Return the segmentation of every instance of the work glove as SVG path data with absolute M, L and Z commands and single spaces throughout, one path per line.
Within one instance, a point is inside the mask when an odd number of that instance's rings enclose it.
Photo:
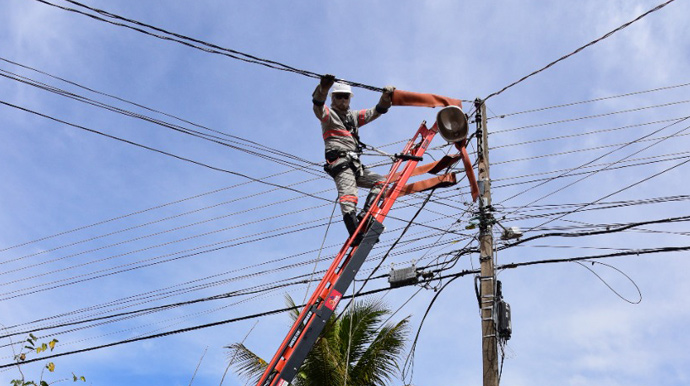
M 333 85 L 335 81 L 335 76 L 330 74 L 325 74 L 320 77 L 320 83 L 316 88 L 312 95 L 312 99 L 313 103 L 317 106 L 323 106 L 328 95 L 328 91 Z
M 327 92 L 333 85 L 335 82 L 335 76 L 330 74 L 326 74 L 321 76 L 320 81 L 320 85 L 323 91 Z
M 377 105 L 377 111 L 384 113 L 392 106 L 392 95 L 395 90 L 395 86 L 387 86 L 383 88 L 383 92 Z

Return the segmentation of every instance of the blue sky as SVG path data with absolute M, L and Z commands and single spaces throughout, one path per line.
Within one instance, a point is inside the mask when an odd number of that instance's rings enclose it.
M 318 199 L 189 163 L 2 105 L 0 115 L 0 321 L 10 332 L 212 296 L 259 286 L 260 290 L 313 271 L 324 270 L 346 235 L 337 213 L 329 229 L 335 191 L 332 181 L 319 170 L 323 147 L 309 98 L 318 80 L 196 50 L 29 0 L 5 0 L 0 13 L 0 101 L 203 163 L 316 195 Z M 687 194 L 688 121 L 678 121 L 687 115 L 689 50 L 688 3 L 680 0 L 487 101 L 493 201 L 502 225 L 522 227 L 527 237 L 555 231 L 571 232 L 601 229 L 604 224 L 623 224 L 688 215 L 686 199 L 657 199 Z M 466 100 L 484 97 L 644 13 L 661 2 L 628 0 L 561 2 L 502 0 L 491 2 L 426 1 L 256 2 L 97 0 L 85 4 L 171 31 L 306 70 L 379 87 L 391 84 L 408 91 L 430 92 Z M 642 291 L 643 301 L 635 306 L 620 299 L 606 284 L 629 300 L 638 300 L 637 288 L 618 271 L 601 265 L 588 265 L 605 283 L 577 263 L 540 265 L 499 272 L 513 315 L 513 336 L 507 346 L 501 382 L 513 385 L 687 385 L 690 379 L 689 339 L 682 322 L 689 317 L 686 251 L 600 260 L 628 275 Z M 228 361 L 225 345 L 242 340 L 259 355 L 270 359 L 290 325 L 286 313 L 58 358 L 54 381 L 75 371 L 93 385 L 188 384 L 203 354 L 194 385 L 218 385 Z M 441 293 L 423 327 L 415 356 L 413 385 L 476 385 L 481 383 L 481 335 L 472 276 L 456 280 Z M 60 341 L 55 352 L 65 352 L 282 308 L 286 292 L 301 301 L 308 287 L 300 284 L 268 291 L 182 307 L 76 330 L 65 328 L 37 333 Z M 477 230 L 465 230 L 472 209 L 465 181 L 436 195 L 382 267 L 431 264 L 472 242 Z M 579 238 L 546 237 L 497 253 L 499 264 L 688 245 L 688 225 L 681 222 L 646 226 L 619 233 Z M 268 148 L 288 153 L 275 155 L 277 162 L 57 95 L 8 78 L 19 76 L 176 125 L 199 130 L 194 124 L 239 137 L 233 145 L 266 154 Z M 433 122 L 437 110 L 394 106 L 389 113 L 362 130 L 363 141 L 390 153 L 398 152 L 423 120 Z M 401 199 L 386 222 L 387 230 L 358 278 L 364 279 L 424 200 L 422 195 Z M 418 287 L 378 293 L 392 310 L 403 306 L 393 320 L 410 315 L 413 334 L 435 292 L 426 288 L 404 305 Z M 353 108 L 372 107 L 379 94 L 356 87 Z M 477 254 L 461 258 L 447 274 L 479 266 Z M 556 212 L 599 200 L 602 202 L 543 225 Z M 1 364 L 12 362 L 12 346 L 8 338 L 0 340 Z M 364 160 L 385 175 L 386 158 L 370 156 Z M 429 155 L 438 159 L 447 149 L 437 137 Z M 2 369 L 0 385 L 18 376 L 17 369 Z M 41 363 L 23 367 L 26 376 L 38 378 Z M 116 100 L 59 80 L 47 74 L 120 98 Z M 538 184 L 540 178 L 597 171 Z M 244 385 L 230 370 L 224 385 Z M 386 288 L 385 279 L 368 283 L 367 289 Z M 635 206 L 603 205 L 634 200 Z M 56 5 L 75 7 L 64 0 L 49 0 Z M 149 111 L 122 101 L 134 102 L 160 112 Z M 515 114 L 565 104 L 570 106 Z M 296 171 L 286 160 L 304 167 Z

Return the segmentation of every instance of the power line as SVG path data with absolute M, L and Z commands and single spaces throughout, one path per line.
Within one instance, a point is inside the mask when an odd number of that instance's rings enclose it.
M 304 307 L 304 305 L 299 306 L 282 308 L 255 314 L 204 324 L 186 328 L 130 339 L 120 341 L 102 345 L 85 348 L 68 352 L 60 353 L 33 359 L 28 359 L 22 362 L 23 365 L 37 361 L 42 361 L 59 357 L 101 349 L 129 343 L 158 338 L 207 328 L 261 317 L 285 312 Z M 380 289 L 372 290 L 366 292 L 360 295 L 368 295 L 390 290 L 388 287 Z M 8 367 L 16 366 L 16 362 L 0 365 L 0 369 Z M 349 299 L 353 295 L 344 295 L 342 299 Z
M 508 89 L 541 72 L 564 60 L 601 41 L 609 37 L 615 33 L 627 27 L 648 15 L 659 10 L 675 0 L 670 0 L 658 5 L 634 19 L 620 26 L 600 37 L 578 48 L 574 51 L 562 57 L 531 73 L 495 92 L 487 96 L 483 101 L 485 102 L 489 99 L 502 93 Z
M 26 65 L 15 62 L 5 58 L 0 57 L 0 61 L 4 61 L 11 64 L 49 77 L 71 85 L 93 93 L 113 99 L 152 112 L 162 115 L 207 131 L 216 133 L 248 144 L 255 148 L 265 149 L 270 152 L 308 164 L 313 162 L 299 157 L 293 154 L 281 151 L 251 140 L 216 130 L 210 128 L 190 121 L 180 117 L 140 104 L 128 100 L 117 96 L 93 89 L 63 78 L 48 73 Z M 40 87 L 39 85 L 48 86 L 41 83 L 29 79 L 15 74 L 8 73 L 20 78 L 34 82 L 38 84 L 36 87 Z M 52 87 L 51 89 L 46 91 L 52 91 Z
M 657 248 L 637 249 L 633 250 L 607 254 L 578 257 L 555 259 L 541 260 L 517 263 L 510 263 L 497 266 L 496 269 L 511 269 L 520 267 L 544 264 L 550 264 L 568 262 L 573 262 L 608 258 L 628 256 L 636 256 L 650 254 L 687 251 L 690 250 L 690 246 L 681 246 L 677 247 L 665 247 Z
M 314 171 L 307 169 L 318 164 L 310 161 L 302 160 L 298 157 L 287 157 L 292 159 L 296 158 L 302 162 L 306 163 L 306 165 L 302 165 L 238 146 L 233 144 L 242 144 L 239 142 L 210 134 L 206 134 L 196 130 L 190 129 L 184 127 L 113 106 L 82 96 L 75 94 L 8 72 L 4 70 L 0 70 L 0 76 L 26 84 L 78 101 L 113 112 L 126 116 L 149 122 L 171 130 L 214 143 L 258 157 L 314 174 Z M 250 145 L 249 147 L 254 148 L 274 154 L 285 156 L 285 153 L 266 147 L 261 147 Z M 224 133 L 214 130 L 213 131 L 228 136 Z
M 185 237 L 181 239 L 170 241 L 163 243 L 116 255 L 110 256 L 71 266 L 61 268 L 47 272 L 13 280 L 6 282 L 0 284 L 2 286 L 50 275 L 58 272 L 62 272 L 128 255 L 178 243 L 201 237 L 255 224 L 266 221 L 300 213 L 314 208 L 314 207 L 280 214 L 269 217 L 240 224 L 235 224 L 231 226 Z M 32 264 L 18 268 L 7 270 L 0 274 L 1 275 L 12 273 L 63 260 L 69 258 L 125 244 L 170 232 L 170 231 L 182 229 L 195 224 L 189 224 L 189 225 L 138 237 L 99 247 L 77 253 Z M 288 227 L 273 229 L 275 230 L 265 231 L 229 240 L 223 242 L 227 242 L 259 236 L 273 232 L 277 230 L 288 228 L 293 226 Z M 315 208 L 326 206 L 329 204 L 322 204 Z M 324 219 L 317 219 L 316 221 L 320 221 Z
M 160 39 L 174 42 L 209 53 L 218 54 L 234 59 L 249 63 L 256 64 L 272 69 L 289 72 L 317 79 L 322 75 L 311 71 L 303 70 L 275 61 L 261 58 L 239 51 L 219 46 L 214 44 L 173 32 L 138 21 L 124 17 L 71 0 L 64 0 L 74 5 L 89 10 L 105 17 L 104 18 L 75 9 L 51 3 L 45 0 L 34 0 L 41 3 L 67 11 L 76 13 L 93 19 L 133 30 Z M 364 88 L 372 91 L 383 92 L 383 88 L 376 87 L 356 82 L 341 79 L 337 79 L 338 82 L 348 84 L 354 87 Z M 150 32 L 139 27 L 148 28 L 159 33 Z M 107 18 L 113 19 L 119 21 L 108 20 Z M 132 25 L 126 24 L 121 22 L 131 23 Z
M 548 122 L 523 126 L 515 128 L 493 131 L 492 134 L 498 134 L 526 129 L 546 126 L 589 119 L 599 118 L 614 115 L 641 111 L 656 108 L 672 106 L 682 104 L 690 103 L 690 100 L 683 100 L 681 101 L 677 101 L 660 104 L 629 109 L 580 117 Z
M 264 292 L 272 292 L 274 289 L 304 283 L 304 280 L 295 281 L 295 279 L 302 279 L 310 275 L 308 273 L 278 281 L 272 280 L 268 283 L 255 286 L 234 291 L 230 293 L 189 301 L 169 305 L 150 308 L 122 313 L 113 314 L 101 317 L 94 318 L 95 315 L 73 321 L 62 322 L 45 326 L 32 328 L 31 331 L 38 331 L 53 328 L 69 326 L 89 322 L 104 320 L 110 320 L 109 323 L 121 320 L 132 318 L 134 316 L 123 317 L 123 315 L 143 314 L 149 314 L 152 312 L 162 311 L 171 307 L 196 303 L 201 301 L 214 300 L 221 298 L 240 296 Z M 53 317 L 40 319 L 22 324 L 23 325 L 35 324 L 39 322 L 54 319 L 61 315 Z M 60 334 L 73 331 L 105 324 L 107 322 L 103 322 L 91 326 L 60 332 Z M 245 275 L 244 278 L 247 278 L 258 275 L 254 272 L 253 274 Z M 6 327 L 9 329 L 19 327 L 20 325 Z M 312 262 L 306 262 L 294 265 L 305 265 Z M 23 334 L 21 332 L 16 332 L 9 335 Z M 387 277 L 387 275 L 381 275 L 376 278 Z M 281 281 L 286 284 L 275 285 Z M 121 318 L 116 320 L 111 320 L 112 318 Z M 418 248 L 421 250 L 427 246 Z M 224 282 L 228 282 L 227 278 Z M 318 273 L 323 273 L 323 270 Z M 75 312 L 69 313 L 74 314 Z
M 588 206 L 592 204 L 610 197 L 645 182 L 674 169 L 684 165 L 690 162 L 690 158 L 675 165 L 665 169 L 650 176 L 642 179 L 625 187 L 615 191 L 596 200 L 590 203 L 585 204 L 578 208 L 572 210 L 537 226 L 539 227 L 557 220 L 570 214 L 575 213 Z
M 274 218 L 283 217 L 287 215 L 303 212 L 304 209 L 300 210 L 281 214 L 242 224 L 237 224 L 230 227 L 187 237 L 180 240 L 171 241 L 161 244 L 150 246 L 132 251 L 98 259 L 83 263 L 67 267 L 62 267 L 58 269 L 24 278 L 14 280 L 0 284 L 3 286 L 39 277 L 46 276 L 76 268 L 101 262 L 115 258 L 125 256 L 178 242 L 185 241 L 202 236 L 248 225 Z M 273 233 L 281 229 L 285 229 L 306 224 L 304 223 L 257 233 L 219 242 L 177 252 L 137 261 L 110 268 L 104 271 L 113 271 L 120 268 L 137 264 L 147 261 L 155 261 L 163 258 L 197 250 L 202 248 L 260 236 L 264 234 Z M 15 269 L 4 272 L 7 273 L 12 273 L 22 270 L 62 260 L 71 257 L 81 255 L 95 251 L 126 243 L 133 241 L 131 240 L 126 240 L 120 242 L 57 258 Z M 44 283 L 39 286 L 25 288 L 19 291 L 24 291 L 43 286 L 48 286 L 56 283 L 63 282 L 86 276 L 95 274 L 102 271 L 97 271 L 91 273 L 83 274 L 75 277 Z M 136 237 L 134 240 L 138 240 L 152 236 L 150 235 Z M 168 232 L 168 230 L 152 234 L 155 235 Z M 245 213 L 249 210 L 229 214 Z M 320 221 L 324 219 L 320 219 L 309 222 Z M 314 207 L 306 209 L 314 209 Z M 320 206 L 329 205 L 325 204 Z
M 265 181 L 261 179 L 252 177 L 245 174 L 214 166 L 198 161 L 194 160 L 132 141 L 79 125 L 75 124 L 20 106 L 4 101 L 0 100 L 0 104 L 39 116 L 63 124 L 82 130 L 96 134 L 122 142 L 183 161 L 207 168 L 213 170 L 222 172 L 244 178 L 256 182 L 270 186 L 291 191 L 303 195 L 323 201 L 332 202 L 332 200 L 325 198 L 293 188 L 289 186 L 281 185 Z M 407 221 L 401 219 L 389 216 L 394 219 L 402 221 Z M 422 224 L 414 224 L 417 225 L 424 225 Z
M 665 162 L 690 157 L 690 151 L 684 152 L 679 152 L 655 155 L 655 156 L 633 158 L 618 162 L 619 161 L 597 164 L 593 164 L 579 167 L 579 169 L 591 169 L 602 168 L 614 165 L 621 162 L 628 163 L 628 165 L 623 165 L 613 168 L 607 168 L 606 171 L 630 167 L 644 166 L 661 162 Z M 492 179 L 492 182 L 498 182 L 535 177 L 572 171 L 572 168 L 560 169 L 506 177 Z M 491 185 L 498 188 L 509 186 L 537 182 L 548 179 L 551 177 L 547 178 L 536 179 L 511 183 L 505 183 L 501 185 Z M 554 178 L 560 178 L 573 176 L 590 173 L 594 171 L 581 171 L 581 172 L 553 177 Z
M 518 112 L 503 114 L 499 116 L 489 118 L 487 119 L 501 118 L 505 118 L 511 116 L 542 111 L 559 108 L 568 107 L 576 105 L 584 104 L 601 101 L 636 95 L 666 90 L 683 87 L 690 86 L 690 83 L 685 83 L 683 84 L 675 85 L 663 87 L 656 88 L 648 90 L 633 92 L 612 96 L 603 97 L 582 101 L 563 104 L 552 106 L 533 109 Z
M 0 253 L 13 249 L 69 234 L 109 223 L 173 205 L 232 189 L 252 183 L 256 181 L 248 181 L 206 192 L 192 196 L 162 204 L 141 210 L 128 213 L 111 218 L 57 233 L 17 244 L 1 249 Z M 233 200 L 180 214 L 182 215 L 187 214 L 216 207 L 233 201 Z M 278 176 L 283 174 L 283 172 L 260 178 L 262 180 Z M 280 189 L 275 187 L 274 189 L 254 194 L 261 195 Z M 164 221 L 175 216 L 159 220 Z M 313 180 L 307 180 L 299 183 L 309 182 Z M 1 265 L 7 262 L 0 262 Z
M 73 277 L 56 280 L 0 294 L 0 296 L 9 295 L 0 300 L 6 300 L 50 290 L 117 274 L 178 260 L 245 244 L 264 240 L 270 238 L 282 236 L 295 232 L 299 232 L 323 226 L 325 224 L 319 224 L 312 226 L 306 226 L 295 230 L 278 233 L 274 233 L 279 230 L 292 228 L 314 222 L 313 220 L 305 223 L 282 227 L 268 232 L 264 232 L 254 235 L 246 236 L 214 243 L 177 252 L 165 254 L 150 258 L 124 264 L 118 266 L 78 275 Z M 241 241 L 236 241 L 248 238 L 251 236 L 258 236 L 252 240 Z M 268 233 L 273 233 L 271 235 L 260 237 L 259 236 Z M 227 245 L 221 245 L 234 241 L 238 242 Z M 291 266 L 280 268 L 283 269 L 290 268 Z M 210 248 L 204 250 L 198 251 L 203 248 Z M 306 263 L 301 263 L 297 265 L 303 265 Z
M 257 178 L 251 177 L 245 174 L 214 166 L 198 161 L 197 161 L 145 145 L 92 129 L 65 121 L 60 119 L 0 100 L 0 104 L 33 114 L 69 126 L 96 134 L 141 148 L 199 166 L 233 175 L 266 185 L 288 190 L 297 193 L 306 195 L 310 197 L 325 201 L 331 202 L 331 200 L 313 195 L 293 188 L 261 180 Z
M 619 147 L 579 166 L 559 175 L 559 177 L 564 176 L 577 169 L 591 164 L 594 162 L 635 143 L 639 143 L 650 140 L 656 140 L 658 141 L 644 148 L 626 156 L 618 160 L 613 164 L 618 163 L 637 154 L 670 138 L 678 136 L 684 131 L 690 129 L 690 125 L 669 136 L 658 138 L 648 138 L 653 135 L 690 118 L 690 117 L 686 117 L 634 140 L 623 144 Z M 537 202 L 589 177 L 594 174 L 589 174 L 578 180 L 556 190 L 531 202 L 527 205 Z M 556 176 L 546 181 L 542 182 L 512 196 L 502 201 L 504 202 L 521 195 L 529 191 L 545 184 L 556 178 Z M 610 165 L 602 169 L 595 172 L 596 173 L 610 167 Z
M 682 216 L 678 217 L 668 218 L 636 222 L 623 225 L 619 225 L 613 228 L 610 225 L 605 227 L 608 229 L 584 232 L 572 233 L 559 232 L 547 233 L 521 239 L 521 240 L 505 245 L 499 248 L 499 250 L 503 250 L 509 248 L 531 241 L 547 237 L 583 237 L 608 234 L 617 233 L 637 227 L 646 225 L 682 222 L 690 221 L 690 216 Z
M 680 117 L 635 124 L 606 129 L 595 130 L 582 133 L 578 133 L 538 139 L 520 142 L 515 142 L 491 147 L 490 150 L 495 150 L 510 147 L 521 146 L 530 144 L 550 141 L 573 138 L 597 134 L 605 133 L 627 129 L 636 128 L 661 123 L 666 123 L 680 120 L 689 117 L 687 116 L 683 117 Z

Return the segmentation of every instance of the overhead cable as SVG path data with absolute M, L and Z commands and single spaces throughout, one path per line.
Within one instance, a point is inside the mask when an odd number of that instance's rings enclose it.
M 86 131 L 138 147 L 147 150 L 200 166 L 213 170 L 233 175 L 266 185 L 280 188 L 321 200 L 331 202 L 331 200 L 300 191 L 296 189 L 273 183 L 249 176 L 245 174 L 214 166 L 198 161 L 197 161 L 168 152 L 112 135 L 99 131 L 75 124 L 20 106 L 4 101 L 0 100 L 0 104 L 20 110 L 66 125 L 82 130 Z
M 0 69 L 0 76 L 18 81 L 78 101 L 113 112 L 152 123 L 171 130 L 234 149 L 264 159 L 269 160 L 287 166 L 300 169 L 314 175 L 314 171 L 307 169 L 318 164 L 310 161 L 302 161 L 299 157 L 295 157 L 305 164 L 298 164 L 294 162 L 245 148 L 237 145 L 247 146 L 239 142 L 224 138 L 217 135 L 204 133 L 197 130 L 191 129 L 127 110 L 110 105 L 38 82 Z M 285 157 L 285 153 L 267 147 L 263 148 L 252 145 L 248 146 L 254 148 Z M 221 132 L 213 130 L 215 132 L 225 134 Z
M 655 88 L 653 89 L 628 93 L 612 96 L 603 97 L 582 101 L 563 104 L 552 106 L 533 109 L 518 112 L 503 114 L 486 119 L 503 118 L 511 116 L 529 113 L 539 112 L 552 109 L 567 107 L 601 101 L 636 95 L 660 91 L 683 87 L 690 86 L 690 83 L 684 83 L 682 84 Z
M 644 148 L 626 156 L 614 162 L 614 165 L 625 160 L 670 138 L 689 134 L 680 134 L 684 131 L 690 129 L 689 125 L 673 134 L 665 137 L 657 138 L 648 138 L 653 135 L 682 122 L 690 118 L 689 116 L 672 123 L 634 140 L 623 144 L 619 147 L 579 166 L 561 174 L 559 176 L 563 176 L 582 167 L 589 165 L 611 154 L 636 143 L 647 141 L 656 140 L 656 142 Z M 560 191 L 593 175 L 593 173 L 579 179 L 546 195 L 532 201 L 528 205 L 533 204 Z M 558 177 L 552 177 L 552 179 L 542 182 L 501 201 L 504 202 L 523 194 L 537 187 L 538 187 L 543 185 Z M 597 173 L 608 168 L 613 165 L 609 165 L 594 172 Z
M 43 361 L 59 357 L 97 350 L 129 343 L 146 340 L 164 337 L 176 334 L 188 332 L 222 325 L 261 317 L 290 311 L 304 307 L 304 305 L 289 307 L 268 311 L 220 321 L 185 328 L 166 332 L 129 339 L 67 352 L 59 353 L 32 359 L 27 359 L 21 363 L 26 364 L 38 361 Z M 391 290 L 386 286 L 385 288 L 368 291 L 360 295 L 368 295 Z M 0 369 L 8 367 L 16 366 L 15 362 L 0 365 Z M 343 299 L 348 299 L 353 296 L 344 294 Z
M 586 132 L 562 135 L 551 137 L 543 138 L 520 142 L 514 142 L 506 144 L 490 147 L 490 150 L 494 150 L 509 147 L 521 146 L 536 143 L 565 139 L 580 137 L 590 135 L 605 133 L 627 129 L 636 128 L 661 123 L 677 121 L 689 117 L 687 116 L 683 117 L 678 117 L 674 118 L 634 124 L 616 127 L 617 128 L 594 130 Z
M 502 93 L 508 89 L 543 71 L 564 60 L 605 39 L 645 17 L 648 15 L 661 9 L 675 0 L 669 0 L 661 4 L 660 4 L 630 21 L 620 26 L 600 37 L 578 48 L 574 51 L 566 55 L 527 75 L 497 91 L 487 96 L 483 101 L 485 102 L 489 99 Z
M 158 114 L 165 116 L 207 131 L 216 133 L 229 138 L 235 139 L 248 144 L 255 148 L 259 148 L 296 160 L 309 164 L 310 161 L 299 157 L 291 153 L 281 151 L 251 140 L 204 126 L 172 114 L 168 113 L 110 94 L 87 87 L 80 84 L 48 73 L 26 65 L 15 62 L 5 58 L 0 57 L 0 60 L 22 68 L 27 69 L 82 89 L 106 97 Z M 22 79 L 28 80 L 30 79 L 14 74 Z M 35 83 L 42 85 L 39 81 Z
M 76 9 L 55 4 L 45 0 L 34 0 L 41 3 L 67 11 L 73 12 L 93 19 L 133 30 L 160 39 L 174 42 L 209 53 L 217 54 L 245 62 L 259 65 L 273 69 L 297 74 L 312 78 L 319 79 L 322 75 L 311 71 L 299 69 L 276 61 L 261 58 L 242 52 L 180 34 L 168 31 L 158 27 L 138 21 L 120 16 L 113 13 L 92 7 L 86 5 L 72 0 L 63 0 L 74 5 L 96 13 L 104 17 L 102 17 Z M 338 82 L 373 91 L 383 92 L 383 88 L 368 85 L 343 79 L 337 79 Z M 147 28 L 156 32 L 146 30 L 140 27 Z
M 690 251 L 690 246 L 679 246 L 673 247 L 650 248 L 619 252 L 607 254 L 578 257 L 568 258 L 552 259 L 532 261 L 517 263 L 510 263 L 496 266 L 496 270 L 512 269 L 520 267 L 544 264 L 550 264 L 568 262 L 585 261 L 590 260 L 628 256 L 636 256 L 650 254 L 675 252 Z
M 619 114 L 641 111 L 655 108 L 672 106 L 682 104 L 690 103 L 690 100 L 682 100 L 655 105 L 617 111 L 575 118 L 561 120 L 529 125 L 508 129 L 492 131 L 492 134 L 497 134 L 521 130 L 530 128 L 541 127 L 551 125 L 577 121 L 589 119 L 598 118 Z
M 568 215 L 578 212 L 583 209 L 590 205 L 613 196 L 624 191 L 657 177 L 670 171 L 686 164 L 690 161 L 690 159 L 687 159 L 663 170 L 624 187 L 602 197 L 590 203 L 585 204 L 579 207 L 561 215 L 547 221 L 537 226 L 540 227 L 547 224 L 562 218 Z
M 613 233 L 617 233 L 637 227 L 646 225 L 685 222 L 690 221 L 690 216 L 680 216 L 678 217 L 660 219 L 636 222 L 617 226 L 614 229 L 613 226 L 606 226 L 607 229 L 594 231 L 571 233 L 560 232 L 546 233 L 524 238 L 514 242 L 504 245 L 498 249 L 502 250 L 516 246 L 530 241 L 547 237 L 583 237 L 608 234 Z
M 662 155 L 611 162 L 606 164 L 590 165 L 583 168 L 601 168 L 596 170 L 582 171 L 574 173 L 562 174 L 557 176 L 551 177 L 536 178 L 529 180 L 499 184 L 492 186 L 492 188 L 499 189 L 505 188 L 510 186 L 514 186 L 537 183 L 538 182 L 549 182 L 553 180 L 567 178 L 584 175 L 593 175 L 598 173 L 643 166 L 648 166 L 653 164 L 666 163 L 673 161 L 690 158 L 690 152 L 685 152 Z M 555 173 L 559 173 L 568 169 L 563 169 L 555 171 L 549 172 L 534 173 L 533 175 L 546 175 Z M 493 181 L 502 181 L 511 179 L 513 178 L 501 178 Z M 551 195 L 557 193 L 557 191 L 553 191 L 547 195 Z M 524 178 L 527 176 L 516 176 L 516 178 Z M 643 162 L 636 162 L 641 160 L 646 160 Z

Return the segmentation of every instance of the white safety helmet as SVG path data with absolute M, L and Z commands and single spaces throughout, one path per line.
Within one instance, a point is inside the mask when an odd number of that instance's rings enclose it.
M 332 89 L 331 94 L 342 93 L 348 93 L 352 96 L 353 94 L 350 86 L 346 84 L 340 83 L 335 83 Z

